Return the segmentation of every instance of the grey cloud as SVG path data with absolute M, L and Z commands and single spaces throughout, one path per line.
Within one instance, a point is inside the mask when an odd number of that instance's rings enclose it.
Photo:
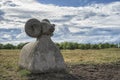
M 0 21 L 4 19 L 3 17 L 5 13 L 4 12 L 0 10 Z
M 120 34 L 120 28 L 116 28 L 114 27 L 112 28 L 94 28 L 88 32 L 88 36 L 93 35 L 104 35 L 102 36 L 109 35 L 114 35 L 112 36 Z
M 64 15 L 59 19 L 53 19 L 50 21 L 55 22 L 62 23 L 60 22 L 64 23 L 62 22 L 68 22 L 76 16 L 77 15 Z
M 15 7 L 19 5 L 17 5 L 11 1 L 6 1 L 2 3 L 4 4 L 2 5 L 10 6 L 11 7 Z

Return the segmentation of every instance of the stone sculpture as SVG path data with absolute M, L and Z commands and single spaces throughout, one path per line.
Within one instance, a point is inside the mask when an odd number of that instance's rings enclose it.
M 38 39 L 34 42 L 29 43 L 24 46 L 21 51 L 19 62 L 19 67 L 22 68 L 26 69 L 32 72 L 33 73 L 41 73 L 57 71 L 65 70 L 65 66 L 66 68 L 64 61 L 62 54 L 61 54 L 59 49 L 54 43 L 51 39 L 51 35 L 52 36 L 55 29 L 55 25 L 50 23 L 51 22 L 47 19 L 43 19 L 40 23 L 40 21 L 36 19 L 31 19 L 27 21 L 25 25 L 25 30 L 26 34 L 30 36 L 31 37 L 36 38 Z

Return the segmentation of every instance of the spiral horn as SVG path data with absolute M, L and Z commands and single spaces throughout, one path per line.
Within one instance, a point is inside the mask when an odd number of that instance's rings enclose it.
M 39 20 L 37 19 L 30 19 L 26 22 L 25 27 L 25 31 L 28 36 L 36 38 L 41 35 L 41 24 Z

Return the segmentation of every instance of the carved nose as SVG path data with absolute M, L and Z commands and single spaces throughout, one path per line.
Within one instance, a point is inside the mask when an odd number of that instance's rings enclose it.
M 52 27 L 55 27 L 55 24 L 52 24 Z
M 49 30 L 52 32 L 54 32 L 55 28 L 53 27 Z
M 52 24 L 51 28 L 51 32 L 54 32 L 55 28 L 55 24 Z
M 53 23 L 50 29 L 50 32 L 54 32 L 55 28 L 55 25 Z

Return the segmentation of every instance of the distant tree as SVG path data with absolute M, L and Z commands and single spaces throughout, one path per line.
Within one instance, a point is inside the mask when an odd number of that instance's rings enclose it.
M 65 42 L 64 45 L 64 49 L 71 49 L 72 48 L 72 44 L 68 42 Z
M 86 49 L 91 49 L 91 44 L 89 43 L 85 45 Z
M 79 44 L 79 49 L 86 49 L 86 44 Z
M 0 43 L 0 49 L 3 49 L 3 44 Z
M 74 45 L 74 49 L 78 49 L 79 45 L 78 43 L 74 43 L 73 47 Z
M 81 49 L 81 44 L 78 44 L 78 49 Z
M 110 44 L 108 43 L 103 44 L 105 45 L 105 48 L 110 48 Z
M 117 44 L 103 43 L 96 44 L 92 44 L 88 43 L 89 44 L 84 44 L 72 42 L 64 42 L 60 43 L 56 43 L 57 46 L 61 49 L 98 49 L 111 48 L 116 48 L 119 46 Z M 25 43 L 21 43 L 16 46 L 12 44 L 4 44 L 6 45 L 0 44 L 0 49 L 22 49 L 23 46 L 29 42 Z
M 59 47 L 60 49 L 60 44 L 59 43 L 54 43 Z
M 26 43 L 21 43 L 17 45 L 17 49 L 22 49 L 25 44 L 28 44 Z
M 110 44 L 111 49 L 112 48 L 116 48 L 117 46 L 114 44 Z
M 103 49 L 106 48 L 104 44 L 101 44 L 101 48 Z
M 71 42 L 70 42 L 66 44 L 66 49 L 75 49 L 75 44 Z
M 102 43 L 98 43 L 100 44 L 96 44 L 98 45 L 98 49 L 102 49 L 102 45 L 101 47 Z
M 98 47 L 100 46 L 96 44 L 92 44 L 91 47 L 91 49 L 101 49 Z
M 65 47 L 64 48 L 64 43 L 63 42 L 59 44 L 59 47 L 60 49 L 64 49 Z
M 62 44 L 61 42 L 63 49 L 67 49 L 68 45 L 67 47 L 68 42 L 63 42 Z
M 3 47 L 3 49 L 16 49 L 16 46 L 13 45 L 8 43 L 9 44 L 5 44 Z
M 105 44 L 101 44 L 101 48 L 103 49 L 106 48 L 110 48 L 111 47 L 109 43 L 103 43 Z

